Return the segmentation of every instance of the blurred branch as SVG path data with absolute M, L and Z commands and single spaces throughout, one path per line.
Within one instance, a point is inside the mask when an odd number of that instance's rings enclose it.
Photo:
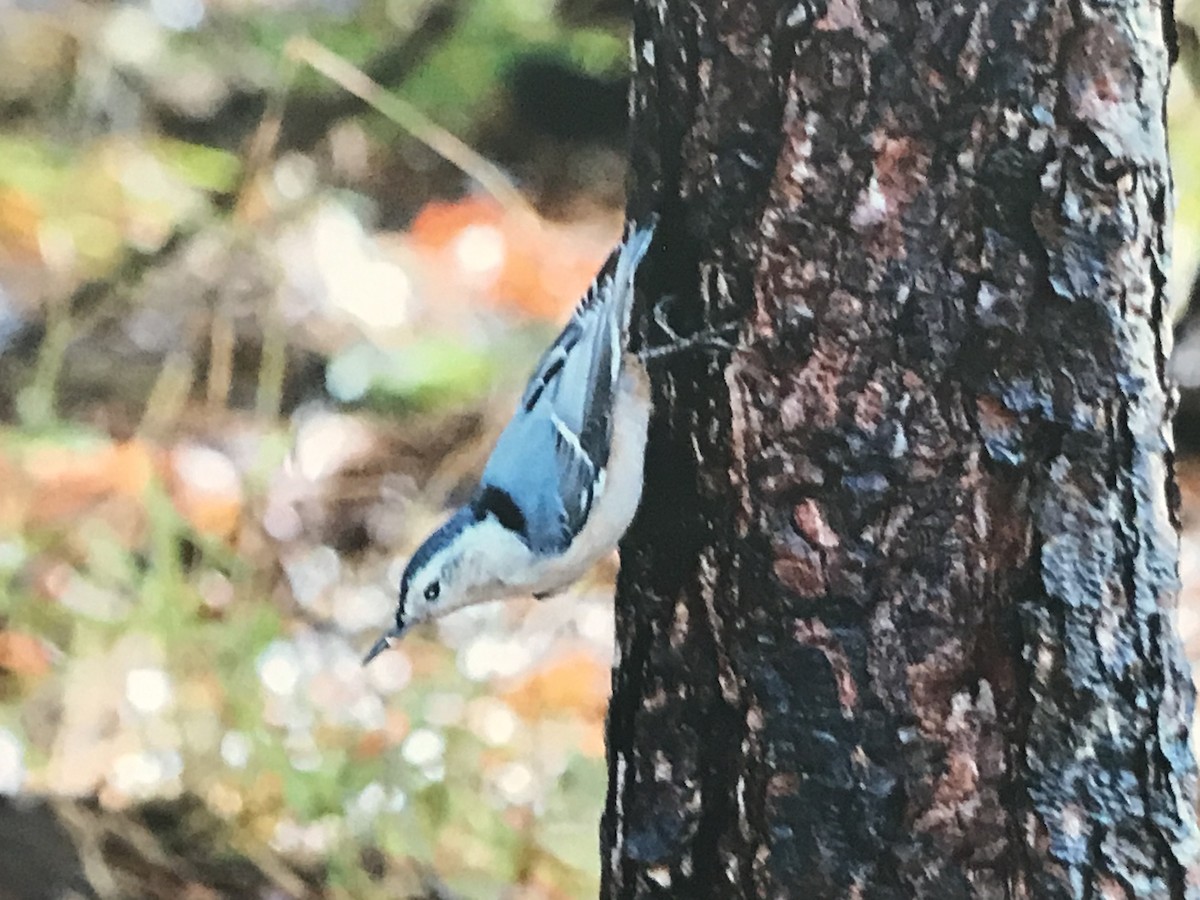
M 253 133 L 245 153 L 240 182 L 235 192 L 235 211 L 243 212 L 255 181 L 259 175 L 274 159 L 279 148 L 285 116 L 298 69 L 297 60 L 285 59 L 280 86 L 269 94 L 258 124 Z
M 43 336 L 38 347 L 32 378 L 19 394 L 17 400 L 17 410 L 23 425 L 33 428 L 42 428 L 50 424 L 55 417 L 55 399 L 59 377 L 72 336 L 69 306 L 61 300 L 52 300 L 47 307 Z
M 166 433 L 178 420 L 182 413 L 193 385 L 195 364 L 193 352 L 198 327 L 194 322 L 186 329 L 188 333 L 184 340 L 166 355 L 146 402 L 138 432 L 144 435 L 158 436 Z
M 237 336 L 229 317 L 214 313 L 210 318 L 209 335 L 209 369 L 206 382 L 206 402 L 210 413 L 224 410 L 227 404 L 233 379 L 234 358 L 237 340 Z
M 176 226 L 169 236 L 157 248 L 148 251 L 127 246 L 121 259 L 107 277 L 86 281 L 67 296 L 49 301 L 45 323 L 30 327 L 29 346 L 37 348 L 33 379 L 21 391 L 17 401 L 20 417 L 27 426 L 44 427 L 54 419 L 59 377 L 70 346 L 95 328 L 105 317 L 113 314 L 117 304 L 148 274 L 166 263 L 201 229 L 201 221 L 187 221 Z
M 217 108 L 201 116 L 189 114 L 156 95 L 152 85 L 134 79 L 154 113 L 162 130 L 173 136 L 190 142 L 233 149 L 240 144 L 261 120 L 264 112 L 271 104 L 273 95 L 260 89 L 243 86 L 232 91 Z M 409 34 L 384 48 L 362 66 L 372 81 L 393 87 L 401 83 L 422 64 L 453 30 L 462 17 L 464 0 L 442 0 L 426 14 Z M 309 151 L 322 139 L 336 121 L 361 113 L 368 106 L 360 97 L 339 92 L 318 93 L 298 92 L 288 97 L 276 139 L 281 151 Z
M 284 385 L 286 376 L 288 343 L 286 329 L 277 315 L 268 310 L 260 318 L 262 341 L 255 406 L 259 415 L 268 420 L 277 419 L 281 411 Z
M 384 48 L 363 65 L 363 73 L 377 84 L 392 87 L 398 86 L 425 61 L 428 56 L 450 33 L 462 17 L 464 0 L 443 0 L 427 13 L 407 37 Z M 337 92 L 315 96 L 293 96 L 287 101 L 279 143 L 284 150 L 310 148 L 326 134 L 333 122 L 363 112 L 369 104 L 354 93 Z
M 87 894 L 78 889 L 55 892 L 56 896 L 98 896 L 105 899 L 134 896 L 130 889 L 136 886 L 138 896 L 230 896 L 214 889 L 237 877 L 242 883 L 238 896 L 286 896 L 302 898 L 315 896 L 311 886 L 280 855 L 253 839 L 247 840 L 231 830 L 195 795 L 185 794 L 176 800 L 147 802 L 124 811 L 106 810 L 94 799 L 58 798 L 34 801 L 26 809 L 11 810 L 8 818 L 15 820 L 8 828 L 40 826 L 38 850 L 50 857 L 26 862 L 20 871 L 29 870 L 28 879 L 56 877 L 58 887 L 65 882 L 75 889 L 80 879 L 68 882 L 59 871 L 36 872 L 34 862 L 51 863 L 52 871 L 77 858 L 86 880 Z M 2 896 L 49 896 L 48 892 L 29 892 Z M 42 849 L 48 837 L 50 848 Z
M 535 224 L 538 220 L 533 209 L 501 169 L 472 149 L 448 131 L 434 123 L 415 107 L 387 91 L 347 61 L 308 37 L 295 38 L 287 47 L 289 57 L 301 60 L 371 106 L 440 156 L 450 162 L 478 183 L 511 213 L 528 217 Z

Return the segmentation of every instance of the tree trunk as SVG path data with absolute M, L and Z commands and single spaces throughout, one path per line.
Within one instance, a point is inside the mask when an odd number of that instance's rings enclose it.
M 623 546 L 617 609 L 618 654 L 608 726 L 610 787 L 602 829 L 604 897 L 979 898 L 1180 898 L 1200 895 L 1193 759 L 1187 741 L 1193 694 L 1172 619 L 1177 589 L 1177 532 L 1165 378 L 1164 288 L 1170 196 L 1163 117 L 1171 12 L 1152 0 L 994 0 L 986 2 L 636 0 L 632 212 L 660 211 L 663 248 L 646 268 L 648 296 L 673 295 L 672 323 L 680 333 L 732 321 L 741 325 L 737 352 L 673 357 L 657 372 L 643 507 Z

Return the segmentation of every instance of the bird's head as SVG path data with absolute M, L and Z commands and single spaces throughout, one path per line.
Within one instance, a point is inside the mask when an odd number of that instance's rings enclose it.
M 437 619 L 465 606 L 500 596 L 505 551 L 516 539 L 491 515 L 482 515 L 469 505 L 458 510 L 451 518 L 424 541 L 408 562 L 401 580 L 394 625 L 373 646 L 364 660 L 364 665 L 396 642 L 415 625 Z

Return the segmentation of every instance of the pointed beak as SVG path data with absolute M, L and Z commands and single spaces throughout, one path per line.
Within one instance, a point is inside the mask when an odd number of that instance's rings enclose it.
M 371 648 L 364 659 L 362 665 L 366 666 L 381 653 L 395 644 L 403 634 L 403 629 L 391 629 L 382 636 Z

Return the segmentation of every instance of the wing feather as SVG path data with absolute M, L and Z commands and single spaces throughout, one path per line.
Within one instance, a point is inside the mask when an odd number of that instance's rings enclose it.
M 543 355 L 526 388 L 514 416 L 500 438 L 484 470 L 480 494 L 498 490 L 516 503 L 524 517 L 526 541 L 538 552 L 563 552 L 583 525 L 602 487 L 612 439 L 612 409 L 616 396 L 634 292 L 633 283 L 638 264 L 648 248 L 653 234 L 653 224 L 643 228 L 632 227 L 627 237 L 611 255 L 559 336 Z

